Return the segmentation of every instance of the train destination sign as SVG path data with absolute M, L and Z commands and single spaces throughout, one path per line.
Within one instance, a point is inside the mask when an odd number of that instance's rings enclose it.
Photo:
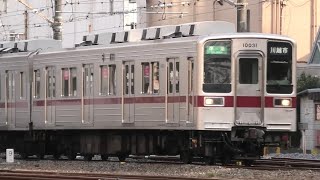
M 269 52 L 270 54 L 277 55 L 275 54 L 282 55 L 287 55 L 288 53 L 288 47 L 270 47 Z
M 268 42 L 268 55 L 275 56 L 287 56 L 291 54 L 292 50 L 291 45 L 289 43 L 281 42 Z
M 226 46 L 218 45 L 214 45 L 210 46 L 206 46 L 205 53 L 205 54 L 218 55 L 227 55 L 229 54 L 229 50 Z

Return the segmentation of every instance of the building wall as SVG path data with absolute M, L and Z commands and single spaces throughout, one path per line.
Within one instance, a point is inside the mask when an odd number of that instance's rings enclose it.
M 307 150 L 311 150 L 313 149 L 315 145 L 314 140 L 315 142 L 315 136 L 316 130 L 314 124 L 315 126 L 315 122 L 314 117 L 315 117 L 314 104 L 313 100 L 308 99 L 307 95 L 303 97 L 301 97 L 300 107 L 301 107 L 300 119 L 301 123 L 308 123 L 308 130 L 306 130 L 306 148 Z
M 95 33 L 126 30 L 130 28 L 131 21 L 136 22 L 137 20 L 137 13 L 126 13 L 128 14 L 120 13 L 129 10 L 136 9 L 136 3 L 129 3 L 129 0 L 125 0 L 121 1 L 117 0 L 106 0 L 62 0 L 62 8 L 63 34 L 63 39 L 62 43 L 63 47 L 73 47 L 75 43 L 81 42 L 83 36 L 91 33 Z M 0 34 L 0 41 L 6 41 L 10 40 L 10 31 L 11 33 L 21 34 L 20 38 L 24 39 L 26 31 L 28 39 L 37 38 L 53 38 L 53 32 L 49 22 L 40 17 L 39 11 L 44 16 L 53 21 L 53 0 L 23 0 L 32 6 L 33 10 L 29 10 L 21 3 L 15 0 L 0 0 L 0 2 L 7 1 L 7 6 L 4 11 L 0 14 Z M 94 14 L 88 14 L 88 12 L 94 12 Z M 26 28 L 26 17 L 28 28 Z M 24 11 L 28 10 L 26 15 Z M 4 4 L 0 4 L 1 7 Z
M 312 0 L 308 1 L 296 0 L 269 0 L 263 1 L 251 0 L 247 0 L 250 13 L 250 32 L 257 32 L 281 34 L 286 35 L 296 40 L 298 47 L 298 61 L 307 61 L 320 23 L 320 0 Z M 211 1 L 203 0 L 169 0 L 148 0 L 146 4 L 147 11 L 155 13 L 153 14 L 148 14 L 146 21 L 147 26 L 154 26 L 185 23 L 194 21 L 215 20 L 221 20 L 236 23 L 236 8 L 225 2 L 223 6 L 219 5 L 216 0 Z M 167 6 L 164 8 L 157 7 L 160 2 L 164 2 L 168 5 L 172 2 L 172 6 Z M 184 14 L 181 18 L 181 12 L 185 12 L 188 14 Z M 186 4 L 185 2 L 191 2 Z

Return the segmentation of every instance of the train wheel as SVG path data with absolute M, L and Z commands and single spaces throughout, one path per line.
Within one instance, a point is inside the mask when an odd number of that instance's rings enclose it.
M 44 158 L 44 154 L 38 154 L 36 155 L 38 159 L 43 160 Z
M 107 161 L 108 159 L 108 155 L 101 155 L 101 159 L 104 161 Z
M 120 162 L 125 162 L 125 160 L 127 156 L 124 154 L 120 154 L 122 155 L 118 155 L 118 158 Z
M 212 157 L 205 157 L 205 163 L 208 165 L 216 165 L 216 158 Z
M 66 155 L 69 160 L 75 160 L 76 158 L 76 154 L 72 152 L 68 152 L 67 155 Z
M 58 154 L 54 154 L 53 157 L 56 161 L 57 160 L 60 158 L 60 155 Z
M 21 160 L 22 159 L 27 159 L 28 157 L 29 156 L 25 153 L 20 153 Z
M 223 165 L 227 165 L 231 163 L 231 157 L 228 155 L 224 155 L 221 159 L 222 166 Z
M 253 160 L 244 160 L 244 165 L 247 166 L 251 166 L 253 164 Z
M 184 151 L 180 154 L 180 158 L 182 162 L 186 164 L 190 164 L 192 161 L 192 156 L 190 152 L 188 151 Z
M 84 155 L 84 160 L 87 161 L 91 161 L 93 156 L 94 155 L 88 154 L 86 155 Z

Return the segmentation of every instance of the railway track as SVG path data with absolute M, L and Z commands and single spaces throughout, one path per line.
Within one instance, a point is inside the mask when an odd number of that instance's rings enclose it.
M 32 171 L 26 171 L 18 170 L 20 171 L 14 170 L 15 171 L 5 170 L 0 170 L 0 179 L 3 180 L 22 180 L 20 179 L 27 180 L 50 180 L 54 179 L 65 180 L 134 180 L 188 180 L 197 180 L 200 178 L 186 177 L 164 176 L 153 176 L 137 175 L 133 175 L 111 174 L 89 173 L 64 173 L 54 172 Z M 202 178 L 200 179 L 207 180 L 212 180 L 212 178 Z
M 252 166 L 244 167 L 246 166 L 241 166 L 241 167 L 249 169 L 264 170 L 308 170 L 320 171 L 320 160 L 311 160 L 301 159 L 281 158 L 274 158 L 270 159 L 265 159 L 255 160 Z

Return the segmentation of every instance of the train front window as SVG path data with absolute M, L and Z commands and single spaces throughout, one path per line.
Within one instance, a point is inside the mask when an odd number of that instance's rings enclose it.
M 292 93 L 293 89 L 292 82 L 292 47 L 290 43 L 280 42 L 268 42 L 267 73 L 267 86 L 266 88 L 268 93 L 283 94 L 288 94 Z
M 227 93 L 231 92 L 231 41 L 208 41 L 204 46 L 204 62 L 203 66 L 204 70 L 204 76 L 203 91 L 206 92 L 223 93 Z

